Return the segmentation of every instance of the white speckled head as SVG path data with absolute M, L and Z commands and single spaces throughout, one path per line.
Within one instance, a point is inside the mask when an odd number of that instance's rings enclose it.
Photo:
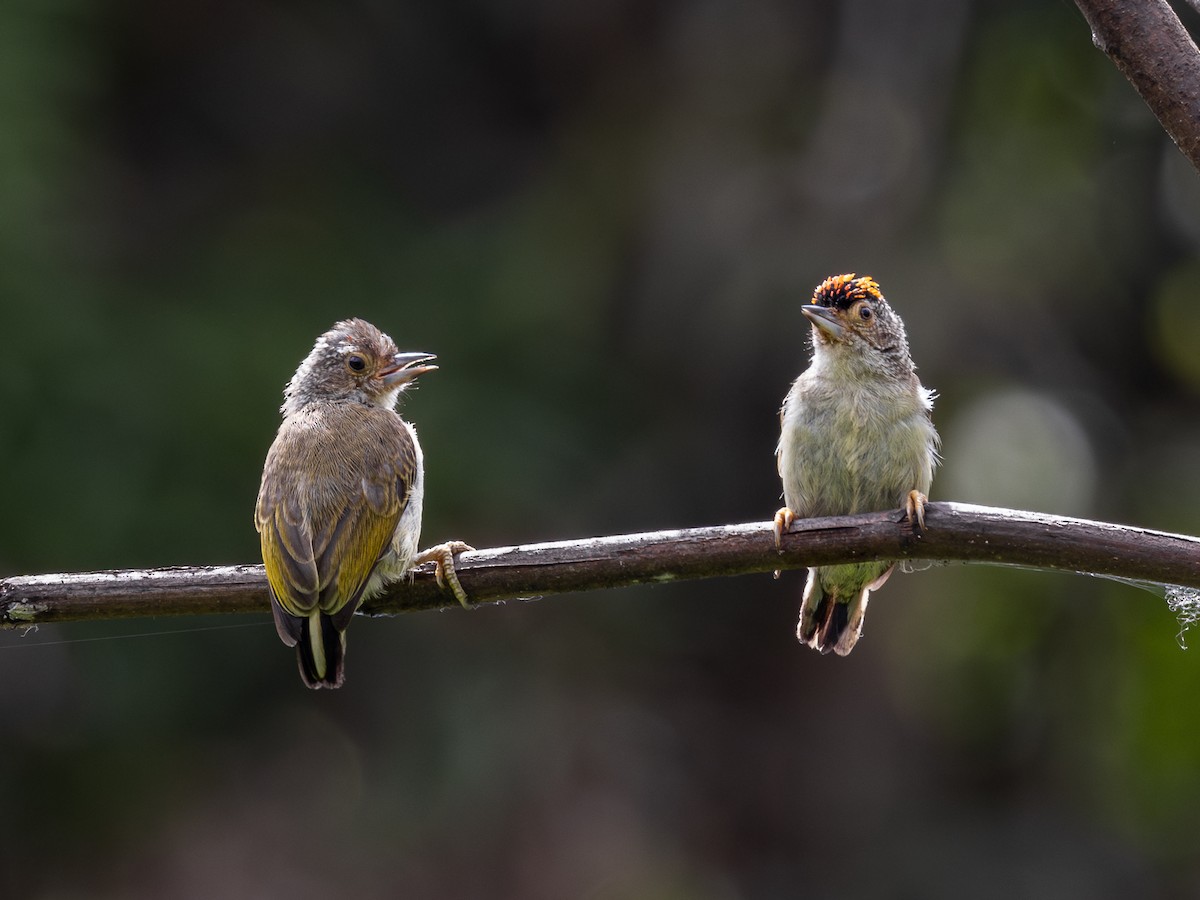
M 365 320 L 355 318 L 338 322 L 328 331 L 320 336 L 285 388 L 282 412 L 287 417 L 313 402 L 349 401 L 388 408 L 394 407 L 400 393 L 420 375 L 438 367 L 424 364 L 434 356 L 423 352 L 400 352 L 391 338 Z

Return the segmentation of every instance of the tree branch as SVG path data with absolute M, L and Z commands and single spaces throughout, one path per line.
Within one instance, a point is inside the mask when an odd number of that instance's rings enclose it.
M 455 569 L 473 603 L 681 580 L 740 575 L 873 559 L 921 559 L 1006 564 L 1100 574 L 1200 588 L 1200 538 L 1059 516 L 945 502 L 926 505 L 926 531 L 915 535 L 899 511 L 797 521 L 780 552 L 775 549 L 770 522 L 605 537 L 472 551 L 459 556 Z M 15 627 L 46 623 L 151 616 L 259 612 L 268 610 L 265 576 L 260 565 L 235 565 L 10 577 L 0 581 L 0 626 Z M 369 616 L 454 606 L 453 596 L 437 587 L 431 564 L 415 570 L 413 582 L 394 585 L 363 607 Z
M 1094 44 L 1109 56 L 1117 67 L 1133 85 L 1167 132 L 1196 169 L 1200 172 L 1200 52 L 1166 0 L 1075 0 L 1091 28 Z

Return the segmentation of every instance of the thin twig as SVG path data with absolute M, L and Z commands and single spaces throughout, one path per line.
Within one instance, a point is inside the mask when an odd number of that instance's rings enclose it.
M 1170 5 L 1164 0 L 1075 0 L 1090 25 L 1094 44 L 1106 53 L 1136 89 L 1163 127 L 1196 169 L 1200 172 L 1200 52 Z
M 1012 564 L 1038 568 L 1085 572 L 1200 588 L 1200 539 L 1114 524 L 1019 511 L 943 502 L 926 505 L 926 531 L 916 535 L 899 511 L 797 521 L 780 552 L 775 549 L 770 522 L 595 538 L 464 552 L 457 558 L 456 571 L 473 603 L 682 580 L 740 575 L 867 559 L 917 559 Z M 150 616 L 258 612 L 268 609 L 265 579 L 261 565 L 236 565 L 11 577 L 0 581 L 0 625 L 11 627 L 42 623 Z M 376 615 L 455 606 L 451 593 L 438 589 L 431 564 L 415 571 L 413 582 L 401 582 L 364 606 L 364 613 Z

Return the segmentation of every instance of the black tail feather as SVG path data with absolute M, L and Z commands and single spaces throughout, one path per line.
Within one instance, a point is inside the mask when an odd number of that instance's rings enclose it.
M 300 638 L 296 643 L 299 671 L 306 686 L 312 689 L 336 689 L 343 685 L 344 677 L 345 635 L 335 627 L 330 617 L 322 613 L 317 619 L 311 618 L 302 619 L 302 628 Z M 314 621 L 319 622 L 320 637 L 325 659 L 324 674 L 321 673 L 313 652 L 310 630 Z
M 818 633 L 821 654 L 825 655 L 832 651 L 838 642 L 849 623 L 849 604 L 841 602 L 837 602 L 827 594 L 822 599 L 822 608 L 818 612 L 817 620 L 822 623 Z
M 857 631 L 860 619 L 853 622 L 851 602 L 842 601 L 836 594 L 827 592 L 817 568 L 810 568 L 803 599 L 800 619 L 796 635 L 801 642 L 825 655 L 835 651 L 844 656 L 857 639 Z M 847 633 L 852 630 L 856 633 L 852 636 Z

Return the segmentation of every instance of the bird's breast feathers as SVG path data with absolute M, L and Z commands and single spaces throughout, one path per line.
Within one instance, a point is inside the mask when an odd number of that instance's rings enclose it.
M 936 460 L 936 435 L 930 419 L 932 395 L 914 379 L 906 384 L 834 384 L 811 369 L 795 382 L 782 409 L 781 436 L 777 454 L 787 505 L 801 516 L 839 515 L 886 509 L 897 505 L 910 489 L 928 493 Z

